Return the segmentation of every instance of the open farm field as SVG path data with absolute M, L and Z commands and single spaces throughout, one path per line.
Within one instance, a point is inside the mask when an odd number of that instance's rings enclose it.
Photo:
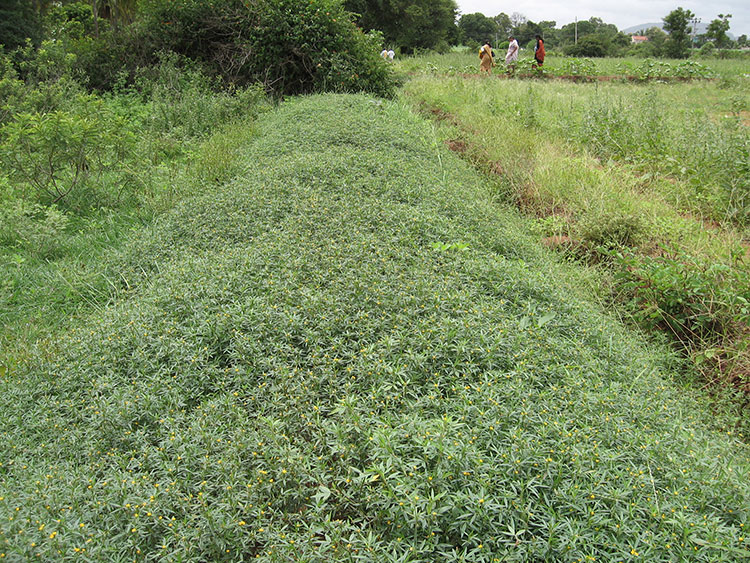
M 561 76 L 598 79 L 605 78 L 611 79 L 650 80 L 667 78 L 685 80 L 696 79 L 720 79 L 736 81 L 747 86 L 750 81 L 750 59 L 698 59 L 676 60 L 629 58 L 577 58 L 551 54 L 545 59 L 544 74 L 550 78 Z M 456 52 L 405 57 L 397 60 L 396 67 L 403 72 L 411 74 L 479 74 L 479 63 L 477 52 Z M 493 75 L 504 76 L 504 59 L 507 43 L 494 47 L 497 65 L 493 71 Z M 533 52 L 523 49 L 519 57 L 518 72 L 530 74 Z
M 116 258 L 124 290 L 62 335 L 29 349 L 26 358 L 0 376 L 0 554 L 5 560 L 270 561 L 735 561 L 749 557 L 750 451 L 674 373 L 680 361 L 665 347 L 649 344 L 594 303 L 578 273 L 538 242 L 539 234 L 476 170 L 446 148 L 439 129 L 403 104 L 360 95 L 323 95 L 291 99 L 260 118 L 234 154 L 233 173 L 160 216 L 151 226 L 131 231 Z M 521 149 L 515 158 L 522 174 L 552 174 L 528 163 L 549 162 L 556 144 L 537 159 L 532 127 L 511 138 Z M 571 156 L 566 171 L 581 184 L 622 173 L 616 166 L 596 166 L 593 157 Z M 406 90 L 411 98 L 437 103 L 438 85 L 417 81 Z M 476 82 L 454 88 L 489 88 Z
M 488 174 L 499 190 L 536 219 L 542 240 L 572 256 L 603 264 L 613 300 L 624 303 L 642 326 L 671 334 L 707 373 L 708 381 L 721 380 L 741 389 L 738 402 L 744 404 L 750 376 L 747 333 L 750 280 L 748 276 L 748 228 L 750 208 L 750 136 L 746 122 L 750 97 L 746 89 L 709 82 L 670 84 L 581 83 L 422 75 L 415 77 L 404 86 L 404 93 L 417 107 L 440 121 L 443 140 Z

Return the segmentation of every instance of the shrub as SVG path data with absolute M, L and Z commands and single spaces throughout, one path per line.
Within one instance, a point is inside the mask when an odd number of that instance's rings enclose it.
M 255 114 L 264 96 L 263 89 L 256 85 L 238 88 L 231 91 L 220 91 L 218 81 L 209 77 L 191 60 L 173 53 L 159 53 L 159 65 L 141 69 L 136 73 L 135 87 L 145 101 L 150 102 L 150 113 L 147 127 L 154 133 L 176 132 L 177 137 L 193 137 L 207 134 L 219 123 L 224 123 L 236 116 L 251 116 Z
M 49 61 L 49 52 L 44 49 L 37 51 L 29 46 L 16 52 L 16 62 L 22 69 L 21 75 L 10 57 L 0 57 L 0 116 L 0 125 L 11 120 L 17 115 L 24 112 L 37 113 L 45 113 L 73 105 L 83 90 L 81 85 L 64 72 L 52 71 L 53 65 Z M 38 59 L 47 59 L 47 62 L 36 63 Z
M 586 36 L 580 40 L 577 44 L 568 46 L 565 51 L 567 55 L 578 57 L 605 57 L 608 53 L 608 46 L 605 40 L 599 37 L 591 36 Z
M 716 51 L 716 48 L 713 42 L 709 41 L 704 43 L 698 51 L 699 56 L 704 57 L 709 57 L 714 55 Z
M 282 95 L 325 90 L 344 91 L 367 91 L 380 95 L 391 95 L 394 88 L 392 76 L 387 64 L 378 57 L 382 40 L 379 34 L 363 34 L 352 22 L 349 15 L 336 0 L 313 0 L 302 3 L 295 0 L 256 0 L 244 2 L 240 0 L 219 0 L 209 3 L 196 0 L 177 0 L 173 2 L 150 0 L 144 4 L 141 21 L 129 31 L 132 51 L 139 54 L 130 65 L 154 62 L 154 53 L 162 50 L 175 52 L 198 61 L 230 83 L 243 84 L 259 81 L 269 90 Z
M 589 214 L 581 220 L 579 227 L 583 241 L 592 247 L 614 248 L 619 247 L 634 247 L 642 241 L 645 233 L 645 226 L 643 221 L 638 215 L 612 212 L 600 212 L 602 213 Z
M 48 35 L 53 38 L 62 40 L 79 39 L 87 35 L 92 35 L 96 33 L 98 27 L 103 28 L 107 20 L 94 21 L 91 4 L 79 1 L 65 4 L 52 4 L 45 14 L 44 23 Z
M 10 59 L 4 57 L 0 59 L 0 99 L 4 103 L 0 107 L 0 126 L 14 113 L 16 107 L 21 103 L 25 96 L 25 86 L 22 80 L 19 79 Z
M 21 76 L 28 85 L 38 85 L 45 82 L 54 82 L 64 78 L 69 78 L 75 75 L 76 55 L 68 51 L 64 42 L 53 40 L 44 40 L 37 50 L 30 42 L 23 48 L 18 50 L 15 55 Z
M 57 111 L 49 113 L 23 113 L 0 129 L 0 138 L 5 139 L 0 148 L 0 159 L 11 178 L 21 182 L 34 192 L 34 196 L 44 203 L 63 203 L 77 196 L 80 204 L 84 203 L 83 194 L 78 193 L 90 178 L 101 178 L 102 174 L 116 165 L 128 155 L 132 149 L 133 137 L 126 132 L 121 120 L 96 112 L 96 105 L 89 107 L 82 103 L 80 113 Z M 99 197 L 103 195 L 88 191 Z M 87 201 L 86 206 L 94 202 Z

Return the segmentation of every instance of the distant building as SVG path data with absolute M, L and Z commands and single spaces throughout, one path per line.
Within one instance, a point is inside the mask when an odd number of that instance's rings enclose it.
M 634 44 L 638 44 L 646 42 L 649 40 L 647 36 L 637 35 L 632 35 L 631 38 L 631 43 Z

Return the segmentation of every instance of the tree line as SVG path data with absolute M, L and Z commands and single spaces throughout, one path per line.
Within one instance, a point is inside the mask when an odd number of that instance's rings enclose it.
M 75 41 L 80 61 L 87 68 L 93 85 L 103 85 L 113 80 L 118 60 L 124 60 L 125 67 L 142 65 L 154 50 L 165 49 L 207 60 L 222 73 L 235 80 L 241 72 L 235 67 L 259 59 L 267 63 L 282 55 L 279 49 L 265 49 L 250 30 L 266 27 L 271 31 L 261 40 L 279 44 L 272 31 L 292 37 L 302 45 L 287 45 L 285 50 L 328 49 L 340 56 L 340 52 L 328 47 L 319 39 L 313 45 L 304 34 L 319 35 L 307 27 L 309 18 L 298 28 L 289 28 L 290 15 L 304 10 L 301 5 L 289 7 L 288 14 L 280 19 L 268 0 L 0 0 L 0 43 L 6 52 L 29 45 L 38 46 L 43 40 L 62 36 Z M 547 47 L 574 56 L 614 56 L 624 53 L 685 58 L 694 47 L 720 48 L 748 45 L 744 35 L 734 42 L 727 36 L 732 14 L 719 14 L 700 35 L 695 32 L 695 14 L 679 7 L 663 17 L 663 28 L 643 30 L 648 40 L 645 44 L 633 46 L 630 37 L 597 17 L 558 26 L 556 21 L 532 21 L 517 12 L 489 17 L 479 13 L 460 15 L 455 0 L 316 0 L 312 3 L 317 10 L 338 14 L 337 33 L 350 34 L 340 26 L 343 20 L 356 26 L 361 32 L 374 33 L 380 43 L 403 53 L 425 50 L 445 51 L 454 45 L 473 45 L 488 40 L 500 43 L 513 34 L 522 47 L 530 44 L 536 35 L 544 36 Z M 316 74 L 309 65 L 291 58 L 286 65 L 309 75 Z M 259 22 L 257 18 L 266 13 L 274 14 L 267 22 Z M 253 43 L 253 52 L 248 52 L 248 43 Z
M 630 35 L 622 32 L 613 24 L 609 24 L 596 17 L 566 24 L 558 29 L 555 21 L 534 22 L 517 12 L 511 14 L 501 13 L 491 18 L 481 13 L 463 14 L 457 22 L 458 41 L 463 44 L 474 44 L 489 40 L 499 43 L 511 36 L 515 37 L 522 47 L 532 43 L 536 35 L 543 36 L 547 47 L 559 50 L 568 55 L 593 57 L 614 56 L 625 54 L 679 58 L 688 57 L 691 48 L 707 46 L 717 48 L 742 47 L 748 45 L 747 35 L 743 35 L 733 42 L 726 33 L 730 27 L 731 14 L 720 14 L 708 24 L 705 32 L 698 34 L 695 13 L 678 7 L 664 17 L 662 28 L 655 27 L 639 32 L 649 40 L 639 45 L 633 45 Z

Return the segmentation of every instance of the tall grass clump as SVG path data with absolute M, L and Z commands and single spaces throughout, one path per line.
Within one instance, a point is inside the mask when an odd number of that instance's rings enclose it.
M 292 100 L 259 120 L 260 135 L 238 156 L 244 169 L 233 181 L 207 189 L 131 236 L 120 273 L 134 289 L 0 378 L 0 552 L 10 559 L 84 557 L 94 560 L 155 559 L 190 561 L 300 560 L 455 561 L 570 560 L 733 561 L 747 556 L 750 455 L 728 428 L 720 433 L 707 425 L 710 414 L 672 381 L 669 353 L 643 343 L 575 290 L 570 276 L 528 234 L 519 217 L 484 190 L 482 179 L 437 143 L 432 128 L 400 105 L 368 97 L 327 95 Z
M 695 109 L 676 116 L 665 104 L 669 102 L 653 90 L 637 99 L 626 94 L 622 97 L 595 97 L 584 110 L 584 119 L 579 125 L 572 123 L 566 124 L 566 130 L 580 143 L 591 148 L 596 155 L 605 158 L 615 158 L 638 165 L 652 173 L 657 171 L 682 180 L 691 188 L 694 207 L 718 220 L 729 221 L 746 227 L 750 218 L 750 135 L 740 118 L 745 97 L 738 97 L 731 115 L 717 115 Z

